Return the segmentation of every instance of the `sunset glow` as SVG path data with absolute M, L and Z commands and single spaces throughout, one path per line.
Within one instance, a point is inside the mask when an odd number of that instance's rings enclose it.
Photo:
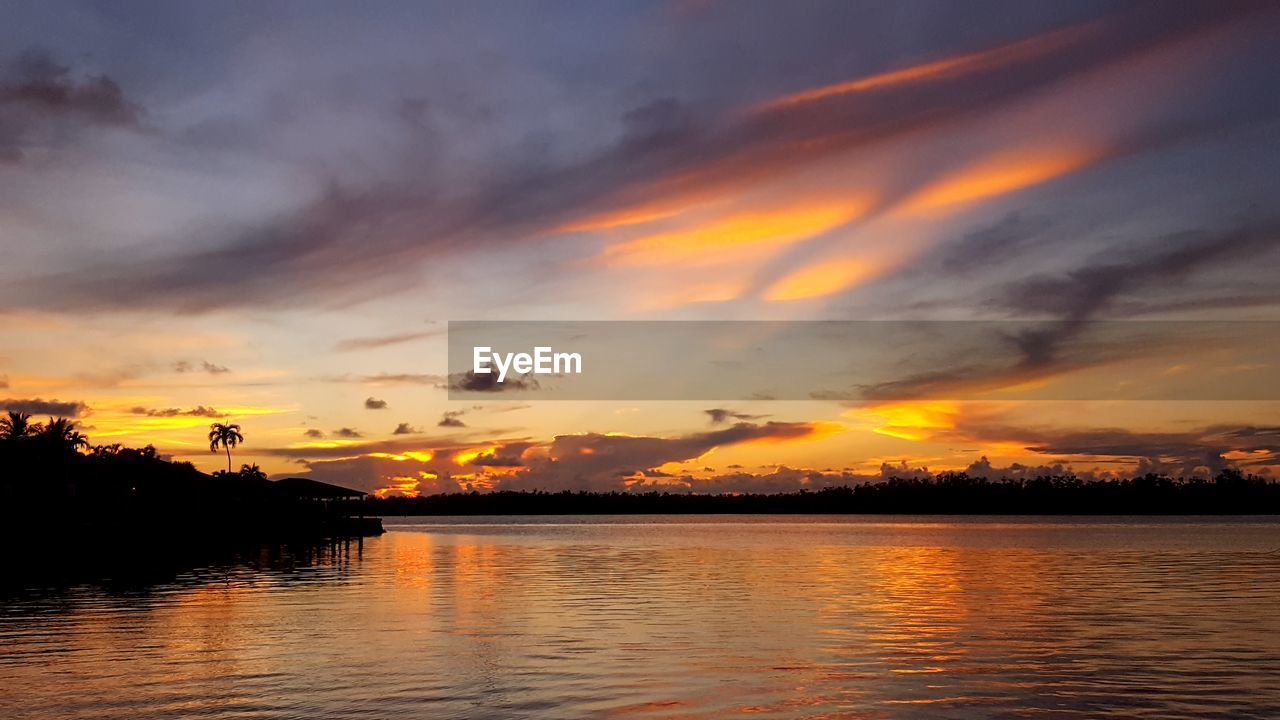
M 510 27 L 474 7 L 427 23 L 430 8 L 386 10 L 404 23 L 342 22 L 360 37 L 321 53 L 297 51 L 328 35 L 321 17 L 262 18 L 270 43 L 214 25 L 140 59 L 106 39 L 129 36 L 114 15 L 92 12 L 83 38 L 36 32 L 10 55 L 0 86 L 0 215 L 7 243 L 0 306 L 0 409 L 76 420 L 93 445 L 146 446 L 207 473 L 228 467 L 227 452 L 209 453 L 209 424 L 238 423 L 246 435 L 229 462 L 391 495 L 484 489 L 786 488 L 867 480 L 910 469 L 1021 473 L 1064 465 L 1085 474 L 1271 472 L 1280 445 L 1262 430 L 1278 424 L 1276 404 L 1170 400 L 1156 412 L 1098 410 L 1045 401 L 1085 386 L 1091 399 L 1266 395 L 1265 343 L 1087 336 L 1091 322 L 1201 320 L 1208 329 L 1279 317 L 1271 286 L 1277 244 L 1270 71 L 1272 10 L 1224 4 L 1171 9 L 1064 7 L 1011 10 L 1000 24 L 960 23 L 949 7 L 925 33 L 868 8 L 768 5 L 747 13 L 709 2 L 679 9 L 636 7 L 625 23 L 588 20 L 574 48 L 542 37 L 548 26 L 530 8 Z M 659 363 L 630 348 L 614 357 L 626 400 L 544 400 L 571 378 L 531 375 L 520 393 L 481 383 L 475 397 L 449 399 L 461 379 L 446 366 L 450 321 L 1023 321 L 1043 326 L 994 335 L 974 352 L 952 353 L 944 345 L 837 349 L 804 379 L 814 391 L 778 399 L 800 365 L 781 356 L 758 366 L 760 337 L 731 338 L 704 357 L 684 346 Z M 683 368 L 709 368 L 712 381 L 745 369 L 741 394 L 715 392 Z M 881 352 L 885 377 L 865 378 L 851 369 L 862 350 Z M 644 387 L 662 380 L 709 401 L 649 398 Z M 501 49 L 481 62 L 455 39 L 474 35 Z M 748 45 L 751 61 L 712 62 Z

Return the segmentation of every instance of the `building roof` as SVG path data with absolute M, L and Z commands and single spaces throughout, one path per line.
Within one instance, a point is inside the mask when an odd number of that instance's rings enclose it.
M 277 489 L 295 497 L 304 498 L 332 499 L 347 498 L 358 498 L 367 494 L 365 492 L 301 477 L 291 477 L 278 480 L 274 482 Z

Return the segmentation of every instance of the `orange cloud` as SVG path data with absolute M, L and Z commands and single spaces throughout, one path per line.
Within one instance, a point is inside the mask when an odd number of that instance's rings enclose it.
M 404 461 L 413 460 L 424 463 L 431 462 L 434 458 L 434 453 L 428 450 L 426 451 L 407 451 L 400 453 L 372 452 L 366 455 L 372 457 L 389 459 L 397 461 Z
M 640 237 L 608 248 L 604 254 L 605 261 L 623 265 L 699 264 L 740 258 L 743 252 L 769 250 L 807 238 L 843 224 L 862 214 L 871 203 L 864 201 L 847 201 L 793 206 L 771 211 L 740 213 L 689 228 Z
M 769 112 L 846 95 L 898 86 L 951 79 L 990 70 L 1043 56 L 1072 45 L 1101 29 L 1101 23 L 1093 22 L 1060 29 L 985 50 L 950 57 L 782 96 L 755 107 L 754 112 Z
M 956 403 L 944 402 L 908 402 L 896 404 L 884 405 L 849 411 L 846 415 L 870 418 L 878 424 L 872 430 L 879 434 L 900 439 L 917 441 L 928 439 L 939 431 L 954 429 L 960 411 Z
M 399 476 L 390 478 L 390 484 L 386 486 L 376 489 L 373 494 L 379 498 L 383 498 L 394 495 L 398 495 L 411 498 L 419 497 L 420 492 L 419 487 L 420 483 L 419 479 L 409 476 Z M 431 474 L 428 473 L 421 473 L 425 477 Z
M 846 427 L 839 422 L 825 421 L 817 421 L 805 424 L 803 432 L 795 433 L 766 434 L 740 441 L 739 445 L 777 444 L 801 441 L 813 441 L 822 439 L 845 431 Z
M 901 207 L 908 212 L 928 212 L 959 204 L 976 201 L 1012 192 L 1045 182 L 1081 168 L 1099 159 L 1103 154 L 1097 150 L 1078 146 L 1064 146 L 1052 148 L 1001 153 L 991 156 L 928 185 L 906 200 Z
M 459 466 L 466 466 L 482 456 L 491 456 L 496 452 L 497 448 L 492 446 L 471 449 L 460 452 L 454 455 L 453 460 Z
M 733 278 L 708 278 L 703 281 L 677 282 L 673 288 L 644 288 L 648 294 L 638 305 L 639 310 L 663 310 L 693 304 L 726 302 L 738 298 L 746 292 L 748 285 L 745 280 Z
M 648 195 L 658 195 L 658 199 L 630 203 L 620 208 L 599 213 L 555 227 L 552 232 L 582 232 L 611 229 L 647 223 L 676 216 L 690 210 L 724 201 L 730 196 L 713 187 L 698 187 L 671 194 L 663 194 L 660 187 L 654 186 L 641 191 Z
M 844 290 L 873 272 L 873 267 L 865 261 L 842 259 L 826 261 L 800 269 L 782 278 L 767 289 L 764 296 L 767 301 L 785 301 L 806 299 L 824 296 Z

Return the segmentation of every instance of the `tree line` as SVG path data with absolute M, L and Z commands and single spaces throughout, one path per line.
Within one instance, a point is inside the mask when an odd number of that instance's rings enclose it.
M 161 457 L 153 444 L 138 448 L 124 446 L 120 443 L 92 444 L 75 420 L 63 417 L 50 417 L 45 423 L 35 422 L 29 413 L 10 411 L 0 419 L 0 478 L 8 485 L 30 484 L 25 490 L 35 492 L 37 483 L 49 491 L 51 485 L 77 483 L 115 465 L 131 466 L 135 471 L 142 467 L 157 468 L 161 462 L 181 471 L 197 472 L 190 462 L 170 462 Z M 228 464 L 226 470 L 215 473 L 215 477 L 235 476 L 252 480 L 265 480 L 268 475 L 256 464 L 242 464 L 238 472 L 232 473 L 231 450 L 245 440 L 239 424 L 211 423 L 208 437 L 211 452 L 226 451 Z
M 892 477 L 881 481 L 783 493 L 738 493 L 704 494 L 681 492 L 500 491 L 439 494 L 414 498 L 401 497 L 369 498 L 366 512 L 380 515 L 641 514 L 1035 514 L 1280 514 L 1280 484 L 1229 468 L 1213 478 L 1174 478 L 1151 473 L 1128 479 L 1087 480 L 1073 475 L 991 479 L 960 473 L 945 473 L 926 479 Z

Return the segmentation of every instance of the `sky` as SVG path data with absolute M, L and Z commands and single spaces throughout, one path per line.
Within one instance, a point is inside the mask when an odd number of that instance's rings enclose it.
M 150 444 L 207 472 L 226 467 L 205 438 L 210 422 L 238 422 L 246 438 L 232 462 L 259 464 L 274 477 L 303 475 L 384 494 L 503 488 L 777 491 L 958 470 L 995 477 L 1051 473 L 1211 475 L 1227 467 L 1271 475 L 1280 461 L 1280 404 L 1268 397 L 1276 372 L 1267 358 L 1193 337 L 1082 352 L 1080 329 L 1097 320 L 1279 321 L 1280 189 L 1280 11 L 1271 3 L 986 2 L 677 2 L 401 3 L 30 2 L 7 5 L 0 42 L 0 408 L 76 418 L 94 443 Z M 1009 372 L 975 374 L 958 365 L 900 379 L 920 391 L 909 397 L 733 401 L 547 401 L 530 394 L 449 400 L 446 323 L 459 320 L 1032 320 L 1046 323 Z M 1224 375 L 1259 392 L 1227 400 L 1037 399 L 1034 386 L 1087 371 L 1204 383 Z

